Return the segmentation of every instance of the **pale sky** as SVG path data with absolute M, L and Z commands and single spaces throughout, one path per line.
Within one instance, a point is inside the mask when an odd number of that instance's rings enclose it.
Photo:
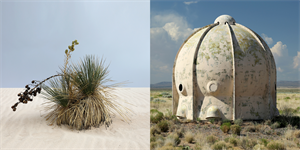
M 150 1 L 92 1 L 88 2 L 80 1 L 74 2 L 42 1 L 44 2 L 31 1 L 19 2 L 3 1 L 0 3 L 1 7 L 1 49 L 0 88 L 21 88 L 28 84 L 33 80 L 39 80 L 41 81 L 50 76 L 55 75 L 64 62 L 64 52 L 73 40 L 77 39 L 79 43 L 72 54 L 71 62 L 75 63 L 79 62 L 84 56 L 92 54 L 96 56 L 106 58 L 106 65 L 110 64 L 109 68 L 110 72 L 109 77 L 117 82 L 129 81 L 129 83 L 123 86 L 130 87 L 150 87 Z
M 294 0 L 278 1 L 226 1 L 215 0 L 205 1 L 159 1 L 155 0 L 150 2 L 151 22 L 150 28 L 151 43 L 150 41 L 151 53 L 151 84 L 167 81 L 172 82 L 172 70 L 176 54 L 182 44 L 195 29 L 214 23 L 214 20 L 219 16 L 225 14 L 232 16 L 236 22 L 249 28 L 261 36 L 265 40 L 272 52 L 275 59 L 277 71 L 277 81 L 300 81 L 300 64 L 299 33 L 299 1 Z

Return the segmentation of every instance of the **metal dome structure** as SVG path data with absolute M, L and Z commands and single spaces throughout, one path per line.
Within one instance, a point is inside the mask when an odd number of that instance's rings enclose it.
M 228 15 L 221 15 L 211 24 L 199 29 L 189 36 L 179 49 L 174 62 L 172 79 L 173 101 L 173 114 L 180 119 L 195 120 L 198 118 L 205 120 L 211 118 L 216 118 L 234 120 L 240 118 L 244 120 L 252 120 L 269 119 L 279 114 L 276 105 L 276 68 L 273 56 L 268 46 L 262 38 L 256 33 L 250 29 L 240 24 L 236 23 L 235 19 Z

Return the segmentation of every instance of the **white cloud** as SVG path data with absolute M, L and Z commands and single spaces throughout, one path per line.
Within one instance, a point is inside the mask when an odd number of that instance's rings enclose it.
M 262 38 L 266 41 L 268 45 L 271 45 L 273 43 L 273 39 L 272 38 L 267 36 L 266 34 L 262 33 Z
M 288 50 L 286 45 L 284 43 L 283 45 L 281 41 L 277 42 L 271 49 L 271 50 L 273 54 L 274 55 L 278 57 L 280 57 L 284 55 L 287 55 Z
M 178 15 L 172 14 L 166 14 L 164 15 L 158 15 L 154 16 L 151 20 L 151 26 L 155 26 L 149 30 L 152 37 L 153 34 L 161 34 L 165 31 L 166 31 L 173 41 L 179 42 L 183 41 L 196 30 L 189 27 L 189 25 L 186 20 L 182 17 Z
M 277 69 L 279 72 L 283 72 L 283 68 L 282 70 L 279 66 Z
M 197 3 L 199 1 L 192 1 L 186 2 L 185 0 L 184 4 L 189 5 L 193 3 Z
M 293 68 L 297 68 L 298 66 L 300 72 L 300 65 L 299 67 L 300 61 L 300 53 L 298 50 L 297 54 L 298 55 L 294 57 L 293 62 L 293 66 L 294 64 Z
M 151 69 L 151 83 L 157 83 L 163 81 L 172 81 L 172 72 L 174 60 L 179 49 L 181 45 L 187 37 L 193 33 L 197 29 L 192 29 L 190 24 L 186 20 L 185 18 L 179 15 L 171 13 L 166 14 L 152 15 L 151 16 L 150 40 L 150 47 L 151 51 L 150 55 Z

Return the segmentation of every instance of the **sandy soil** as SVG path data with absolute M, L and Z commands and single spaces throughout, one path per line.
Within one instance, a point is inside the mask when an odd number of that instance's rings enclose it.
M 70 129 L 66 126 L 49 126 L 43 116 L 44 105 L 41 104 L 45 102 L 43 98 L 38 96 L 34 98 L 33 102 L 26 104 L 20 103 L 15 112 L 12 111 L 11 106 L 15 104 L 18 100 L 17 94 L 23 90 L 20 88 L 0 88 L 0 110 L 1 114 L 0 129 L 0 150 L 11 149 L 150 149 L 150 99 L 149 97 L 150 93 L 150 88 L 119 88 L 115 91 L 118 96 L 132 104 L 133 105 L 124 104 L 124 106 L 128 107 L 135 113 L 131 115 L 131 122 L 127 123 L 122 121 L 119 116 L 113 116 L 113 123 L 107 130 L 103 125 L 99 128 L 93 128 L 90 130 L 79 131 Z

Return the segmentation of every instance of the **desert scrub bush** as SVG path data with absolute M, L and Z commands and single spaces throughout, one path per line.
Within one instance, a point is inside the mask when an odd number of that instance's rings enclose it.
M 241 138 L 240 143 L 239 143 L 242 148 L 247 150 L 248 149 L 253 149 L 253 148 L 257 143 L 258 142 L 254 139 L 251 139 L 247 137 L 243 138 Z
M 280 127 L 280 124 L 277 122 L 276 122 L 272 124 L 271 127 L 272 129 L 276 129 Z
M 184 128 L 180 127 L 182 128 L 176 129 L 175 130 L 175 131 L 179 137 L 180 138 L 182 138 L 184 134 Z
M 177 115 L 173 115 L 171 110 L 167 109 L 166 108 L 166 113 L 164 114 L 164 118 L 168 120 L 172 120 L 174 123 L 179 122 L 176 116 Z
M 246 126 L 245 129 L 246 132 L 255 132 L 256 130 L 255 126 L 253 125 L 248 125 L 250 126 Z
M 158 98 L 154 99 L 152 102 L 158 103 L 161 102 L 167 102 L 164 100 L 162 100 Z
M 162 92 L 161 94 L 163 98 L 172 98 L 172 94 L 171 96 L 168 92 Z
M 160 147 L 161 147 L 165 144 L 164 143 L 165 140 L 163 136 L 159 135 L 160 136 L 154 136 L 154 140 L 153 138 L 152 141 L 150 143 L 150 149 L 154 149 Z
M 165 132 L 169 130 L 168 120 L 167 122 L 167 120 L 163 120 L 159 122 L 158 121 L 157 125 L 163 133 L 164 132 Z
M 222 124 L 225 123 L 230 123 L 231 125 L 231 120 L 227 119 L 223 119 L 225 120 L 222 120 Z
M 206 142 L 209 144 L 213 144 L 218 141 L 218 138 L 217 137 L 213 135 L 210 135 L 206 137 Z
M 238 125 L 232 125 L 231 124 L 230 129 L 234 135 L 235 134 L 240 135 L 241 129 L 242 128 Z
M 208 119 L 209 121 L 210 122 L 213 124 L 215 123 L 216 119 L 215 118 L 212 118 Z
M 278 141 L 270 141 L 267 145 L 268 150 L 285 150 L 286 148 L 284 144 L 282 142 Z
M 260 143 L 264 145 L 264 146 L 268 146 L 266 145 L 270 142 L 266 139 L 262 138 L 261 140 L 260 138 Z
M 161 95 L 169 95 L 169 93 L 167 92 L 162 92 Z
M 222 124 L 220 128 L 223 132 L 224 133 L 228 133 L 230 129 L 231 123 L 230 122 L 226 122 Z
M 203 149 L 202 144 L 198 143 L 197 141 L 194 148 L 196 150 L 202 150 Z
M 173 145 L 171 146 L 177 146 L 181 141 L 177 133 L 170 133 L 172 134 L 168 135 L 167 139 L 172 139 L 174 143 L 172 143 Z M 165 144 L 166 146 L 166 141 Z
M 243 124 L 243 120 L 241 119 L 236 119 L 235 121 L 234 119 L 234 124 L 237 125 L 242 126 Z
M 264 125 L 266 125 L 270 126 L 272 123 L 272 121 L 268 119 L 268 121 L 267 119 L 264 123 Z
M 157 148 L 157 150 L 182 150 L 175 147 L 171 146 L 166 146 L 165 144 L 165 146 Z
M 162 114 L 164 113 L 160 112 L 156 109 L 151 109 L 150 112 L 151 116 L 150 114 L 150 122 L 155 123 L 157 123 L 162 120 L 164 115 Z
M 232 146 L 228 144 L 224 141 L 219 141 L 215 143 L 210 147 L 214 150 L 219 150 L 228 149 L 232 148 Z
M 284 135 L 284 137 L 288 140 L 292 140 L 296 138 L 300 138 L 300 130 L 287 130 Z
M 197 143 L 202 146 L 203 145 L 205 144 L 206 140 L 206 135 L 204 135 L 200 132 L 197 132 L 194 139 L 196 143 L 197 145 Z
M 232 137 L 228 137 L 224 139 L 224 141 L 231 144 L 235 146 L 237 146 L 239 141 L 237 138 L 230 136 Z
M 193 143 L 192 142 L 194 139 L 194 134 L 190 131 L 189 131 L 185 133 L 184 136 L 185 141 L 189 143 Z
M 155 99 L 152 97 L 150 97 L 150 101 L 153 101 Z
M 176 129 L 176 127 L 173 121 L 167 120 L 168 125 L 169 127 L 169 131 L 172 132 Z
M 264 145 L 260 144 L 256 144 L 253 148 L 253 150 L 268 150 Z
M 150 129 L 150 133 L 151 135 L 160 134 L 161 132 L 160 128 L 156 125 L 152 126 Z

